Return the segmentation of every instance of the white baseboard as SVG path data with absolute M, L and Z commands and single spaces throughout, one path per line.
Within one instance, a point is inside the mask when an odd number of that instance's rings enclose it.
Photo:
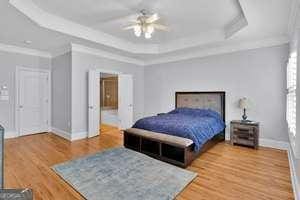
M 295 200 L 300 200 L 300 187 L 297 176 L 296 171 L 295 164 L 293 153 L 291 146 L 290 146 L 288 150 L 288 156 L 290 169 L 291 179 L 294 195 Z
M 82 139 L 87 138 L 87 132 L 72 132 L 74 133 L 67 132 L 63 130 L 53 127 L 51 128 L 53 129 L 51 129 L 53 133 L 70 141 L 73 141 Z
M 51 132 L 70 141 L 71 141 L 72 137 L 71 138 L 71 133 L 67 132 L 57 128 L 53 127 L 51 128 Z
M 268 139 L 260 138 L 259 141 L 259 145 L 264 147 L 268 147 L 278 149 L 285 150 L 289 150 L 290 144 L 287 142 L 282 141 L 278 141 L 270 139 Z
M 75 132 L 71 134 L 71 141 L 83 139 L 87 138 L 87 132 Z
M 259 146 L 265 147 L 276 148 L 274 149 L 288 150 L 290 146 L 290 144 L 288 142 L 272 140 L 272 139 L 259 138 Z M 230 136 L 225 135 L 225 139 L 228 141 L 230 141 Z
M 225 132 L 225 140 L 229 141 L 230 139 L 230 133 Z
M 5 139 L 14 138 L 18 137 L 19 136 L 17 132 L 15 131 L 7 131 L 6 133 L 5 131 L 4 137 Z

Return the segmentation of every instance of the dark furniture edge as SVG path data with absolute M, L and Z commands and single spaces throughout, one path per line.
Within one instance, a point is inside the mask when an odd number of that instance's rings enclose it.
M 223 133 L 220 133 L 216 135 L 211 139 L 204 144 L 199 152 L 194 151 L 194 144 L 190 145 L 191 146 L 182 147 L 173 144 L 167 141 L 140 136 L 125 130 L 124 133 L 124 146 L 135 151 L 143 153 L 147 155 L 156 159 L 170 163 L 180 167 L 185 168 L 191 164 L 193 160 L 194 160 L 200 155 L 205 152 L 218 143 L 224 141 Z M 163 155 L 162 152 L 162 146 L 164 145 L 169 145 L 175 148 L 179 151 L 183 152 L 183 157 L 179 157 L 179 155 L 176 159 L 168 158 L 169 157 Z M 152 142 L 156 142 L 159 146 L 159 151 L 158 153 L 154 153 L 148 152 L 142 150 L 142 140 Z M 138 145 L 137 143 L 135 147 L 134 146 L 130 146 L 128 140 L 130 140 L 130 137 L 135 137 L 138 141 Z M 184 161 L 179 161 L 182 160 Z

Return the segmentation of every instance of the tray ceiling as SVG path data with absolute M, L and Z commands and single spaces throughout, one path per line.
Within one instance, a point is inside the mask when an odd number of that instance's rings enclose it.
M 0 0 L 0 11 L 3 16 L 0 20 L 0 25 L 5 31 L 0 32 L 0 43 L 32 48 L 38 50 L 53 52 L 60 47 L 70 43 L 74 43 L 135 59 L 139 61 L 152 63 L 156 60 L 169 60 L 168 56 L 173 61 L 180 57 L 188 58 L 201 55 L 211 55 L 217 52 L 228 52 L 250 48 L 282 44 L 288 42 L 288 25 L 291 20 L 291 2 L 296 0 L 191 0 L 187 1 L 177 0 L 128 0 L 124 1 L 116 0 L 86 0 L 82 1 L 60 0 L 53 0 L 49 1 L 43 0 Z M 122 28 L 132 16 L 135 13 L 144 8 L 152 12 L 157 12 L 162 18 L 162 22 L 171 27 L 171 32 L 155 32 L 152 39 L 136 38 L 131 31 L 123 31 Z M 32 40 L 32 45 L 24 44 L 24 40 Z
M 201 45 L 226 39 L 232 36 L 237 32 L 246 27 L 248 23 L 241 6 L 239 0 L 218 0 L 202 1 L 192 0 L 188 5 L 185 1 L 177 0 L 160 1 L 132 0 L 127 2 L 108 0 L 97 1 L 95 0 L 82 1 L 75 4 L 71 0 L 61 1 L 55 0 L 51 1 L 31 0 L 9 0 L 10 4 L 20 11 L 40 26 L 52 30 L 76 37 L 88 40 L 132 53 L 153 54 L 159 54 Z M 163 21 L 170 26 L 170 31 L 166 33 L 156 32 L 153 38 L 148 40 L 135 37 L 132 32 L 122 30 L 122 27 L 127 24 L 129 18 L 132 18 L 132 14 L 136 13 L 141 9 L 147 9 L 151 12 L 157 12 L 161 16 Z M 177 43 L 179 39 L 182 43 Z
M 244 13 L 239 4 L 238 0 L 211 0 L 207 1 L 191 0 L 187 1 L 177 0 L 165 0 L 161 1 L 157 0 L 152 1 L 140 0 L 128 0 L 124 1 L 116 0 L 90 0 L 80 1 L 64 0 L 65 1 L 57 0 L 46 1 L 44 0 L 32 0 L 36 5 L 45 11 L 80 24 L 135 43 L 164 43 L 181 38 L 192 37 L 214 31 L 221 31 L 234 20 Z M 135 37 L 132 31 L 125 31 L 121 28 L 129 24 L 129 19 L 134 19 L 136 14 L 142 9 L 150 10 L 150 12 L 157 13 L 162 17 L 161 21 L 170 27 L 170 32 L 165 32 L 157 31 L 150 40 Z

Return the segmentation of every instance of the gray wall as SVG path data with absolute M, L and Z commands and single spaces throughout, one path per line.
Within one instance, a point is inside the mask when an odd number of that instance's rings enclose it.
M 152 115 L 161 112 L 166 112 L 174 109 L 175 95 L 175 91 L 226 91 L 226 120 L 228 125 L 229 121 L 235 119 L 240 119 L 242 114 L 237 105 L 238 99 L 244 96 L 250 98 L 255 105 L 248 113 L 250 119 L 259 121 L 261 124 L 261 138 L 272 139 L 282 141 L 288 141 L 287 128 L 285 117 L 285 110 L 286 102 L 285 98 L 286 78 L 286 63 L 288 55 L 288 45 L 244 51 L 235 53 L 202 58 L 194 59 L 172 63 L 149 66 L 145 66 L 145 115 Z
M 71 132 L 71 73 L 72 61 L 71 52 L 59 56 L 52 59 L 52 127 L 68 132 Z
M 88 78 L 88 73 L 87 75 L 89 69 L 102 69 L 114 71 L 118 71 L 129 74 L 133 74 L 134 88 L 134 97 L 133 101 L 134 109 L 134 118 L 135 120 L 143 116 L 144 103 L 144 74 L 143 67 L 111 60 L 97 56 L 82 53 L 74 51 L 72 53 L 72 133 L 81 132 L 87 132 L 87 116 L 88 112 L 87 107 L 88 94 L 87 92 L 88 86 L 87 82 Z
M 0 87 L 4 85 L 8 86 L 10 98 L 8 102 L 6 101 L 0 101 L 0 124 L 3 125 L 6 130 L 6 132 L 15 131 L 15 76 L 16 66 L 28 67 L 30 68 L 51 69 L 51 59 L 46 58 L 42 58 L 34 56 L 18 54 L 16 53 L 12 53 L 4 52 L 0 51 Z

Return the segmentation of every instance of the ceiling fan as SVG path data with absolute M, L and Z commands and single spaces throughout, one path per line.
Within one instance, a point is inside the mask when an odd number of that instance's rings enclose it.
M 156 30 L 169 31 L 169 27 L 166 26 L 158 23 L 157 22 L 160 18 L 158 14 L 157 13 L 151 14 L 144 9 L 140 11 L 140 12 L 135 20 L 129 20 L 134 24 L 131 24 L 123 28 L 124 30 L 128 30 L 133 29 L 134 33 L 137 37 L 139 37 L 143 34 L 146 39 L 150 39 L 151 38 L 154 31 Z

